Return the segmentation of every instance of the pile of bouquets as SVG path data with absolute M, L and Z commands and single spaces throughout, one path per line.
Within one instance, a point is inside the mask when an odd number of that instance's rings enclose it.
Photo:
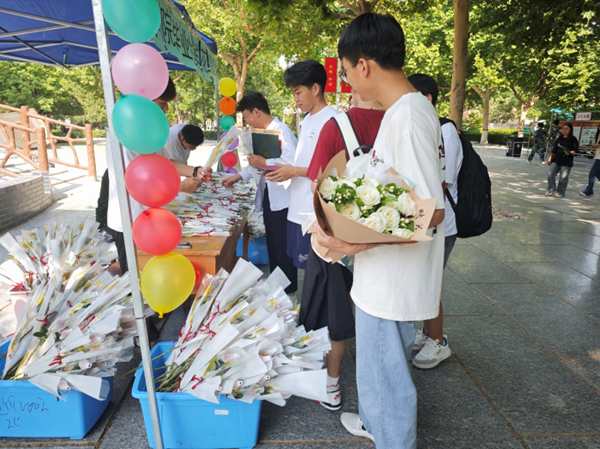
M 1 379 L 6 380 L 27 380 L 59 398 L 72 388 L 100 400 L 105 400 L 110 388 L 104 378 L 115 376 L 117 362 L 131 360 L 137 329 L 133 309 L 129 276 L 113 277 L 104 266 L 115 258 L 114 244 L 107 243 L 97 232 L 97 224 L 89 220 L 73 226 L 46 226 L 44 239 L 35 231 L 22 233 L 20 244 L 9 235 L 4 235 L 0 241 L 11 253 L 12 257 L 3 268 L 10 276 L 9 281 L 21 280 L 30 289 L 30 294 L 9 345 Z
M 214 276 L 205 277 L 185 323 L 167 361 L 166 371 L 156 379 L 158 392 L 186 392 L 206 401 L 218 403 L 216 395 L 223 394 L 230 398 L 250 403 L 255 399 L 266 400 L 282 406 L 291 395 L 326 401 L 326 371 L 323 367 L 324 354 L 331 349 L 327 328 L 307 333 L 302 326 L 296 326 L 297 311 L 284 290 L 289 281 L 278 267 L 266 280 L 260 280 L 263 272 L 250 263 L 240 259 L 231 274 L 222 270 Z

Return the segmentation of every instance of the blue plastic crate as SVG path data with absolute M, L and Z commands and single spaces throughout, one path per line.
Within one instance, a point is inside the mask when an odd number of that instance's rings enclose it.
M 110 390 L 106 401 L 100 401 L 73 389 L 63 394 L 67 401 L 59 400 L 53 395 L 26 381 L 0 381 L 0 437 L 34 437 L 82 439 L 95 424 L 101 416 L 110 402 L 113 390 L 113 378 L 105 378 L 110 385 Z M 0 354 L 6 353 L 9 341 L 0 346 Z M 0 359 L 0 372 L 4 369 L 6 358 Z
M 209 449 L 238 448 L 249 449 L 255 446 L 257 442 L 262 401 L 255 400 L 251 405 L 219 395 L 220 403 L 216 404 L 204 401 L 186 393 L 156 393 L 156 399 L 164 447 L 168 449 L 180 448 Z M 143 369 L 136 371 L 132 392 L 132 396 L 140 400 L 149 444 L 152 448 L 156 447 L 153 431 L 145 379 Z M 173 342 L 159 342 L 152 348 L 150 357 L 154 358 L 167 351 L 173 346 Z M 156 368 L 165 366 L 168 354 L 153 360 L 154 375 L 158 378 L 165 370 Z
M 266 241 L 266 237 L 254 237 L 248 244 L 248 261 L 256 265 L 267 265 L 269 262 L 267 246 Z M 238 239 L 237 251 L 236 255 L 239 257 L 243 257 L 243 236 Z

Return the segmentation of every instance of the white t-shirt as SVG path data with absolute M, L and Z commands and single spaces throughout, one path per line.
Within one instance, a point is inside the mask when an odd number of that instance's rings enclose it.
M 457 202 L 458 188 L 457 179 L 463 160 L 463 155 L 461 143 L 455 126 L 451 123 L 446 123 L 441 127 L 443 136 L 445 159 L 445 180 L 448 189 L 455 203 Z M 445 198 L 445 236 L 452 236 L 457 234 L 456 217 L 451 205 L 447 198 Z
M 123 228 L 121 220 L 121 216 L 114 169 L 112 154 L 110 146 L 110 141 L 109 137 L 106 141 L 106 149 L 107 165 L 109 176 L 109 198 L 107 216 L 107 225 L 112 229 L 119 232 L 123 232 Z M 130 207 L 133 223 L 137 217 L 143 210 L 147 209 L 147 207 L 139 203 L 129 196 Z M 122 146 L 125 164 L 126 168 L 131 162 L 138 154 Z
M 179 139 L 179 133 L 186 124 L 184 123 L 173 125 L 170 129 L 169 137 L 165 146 L 159 151 L 156 153 L 166 157 L 171 160 L 174 160 L 186 164 L 190 155 L 190 150 L 186 149 Z
M 309 167 L 321 130 L 326 122 L 332 117 L 337 115 L 337 111 L 329 106 L 327 106 L 315 114 L 307 114 L 303 120 L 297 146 L 294 163 L 293 165 L 297 167 Z M 313 194 L 311 188 L 311 179 L 304 177 L 293 177 L 291 181 L 290 194 L 290 203 L 288 213 L 288 220 L 294 223 L 301 225 L 306 219 L 309 214 L 313 212 Z
M 278 183 L 265 180 L 265 176 L 261 176 L 256 196 L 255 207 L 256 211 L 262 211 L 262 204 L 265 184 L 268 188 L 270 207 L 272 211 L 280 211 L 289 207 L 289 182 Z M 280 158 L 274 158 L 266 159 L 266 164 L 272 166 L 277 163 L 284 164 L 293 165 L 298 141 L 287 125 L 283 123 L 275 116 L 272 121 L 266 129 L 271 130 L 278 130 L 281 132 L 280 137 L 282 154 Z M 244 181 L 248 181 L 252 176 L 252 171 L 251 166 L 248 166 L 239 173 Z
M 387 245 L 374 248 L 355 255 L 354 281 L 351 295 L 357 306 L 370 315 L 384 319 L 398 321 L 413 321 L 433 318 L 438 315 L 441 289 L 444 249 L 444 226 L 437 226 L 437 233 L 430 229 L 428 234 L 433 234 L 433 240 L 405 246 Z M 437 114 L 430 101 L 419 93 L 410 93 L 401 97 L 385 114 L 374 147 L 377 156 L 404 176 L 415 182 L 414 192 L 421 199 L 436 198 L 436 209 L 444 209 L 441 173 L 441 131 Z

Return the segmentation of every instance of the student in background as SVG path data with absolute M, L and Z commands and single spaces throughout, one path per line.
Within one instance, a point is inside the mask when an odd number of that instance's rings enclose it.
M 274 271 L 276 267 L 280 267 L 291 283 L 286 289 L 288 295 L 293 296 L 297 290 L 297 270 L 287 252 L 287 219 L 289 203 L 289 193 L 288 184 L 268 181 L 262 175 L 257 190 L 255 206 L 256 211 L 263 211 L 270 270 Z M 248 155 L 248 166 L 238 174 L 222 179 L 222 185 L 229 188 L 239 181 L 248 181 L 252 176 L 252 171 L 250 167 L 265 166 L 272 166 L 277 163 L 286 164 L 292 164 L 295 156 L 297 140 L 288 127 L 277 118 L 271 115 L 269 104 L 263 95 L 257 92 L 250 92 L 241 99 L 237 106 L 237 112 L 241 113 L 245 122 L 254 128 L 280 131 L 281 157 L 274 159 L 266 159 L 259 155 Z
M 327 80 L 327 76 L 324 66 L 315 60 L 305 60 L 297 63 L 287 69 L 284 74 L 286 86 L 291 89 L 296 105 L 303 112 L 307 113 L 303 119 L 293 164 L 277 164 L 281 168 L 266 175 L 267 179 L 272 182 L 284 182 L 291 178 L 290 193 L 290 203 L 287 220 L 287 253 L 292 259 L 295 266 L 301 269 L 305 268 L 310 246 L 310 234 L 302 235 L 301 225 L 314 210 L 313 205 L 313 196 L 311 188 L 311 180 L 305 175 L 312 159 L 321 130 L 327 121 L 332 117 L 337 114 L 336 110 L 326 104 L 324 90 Z

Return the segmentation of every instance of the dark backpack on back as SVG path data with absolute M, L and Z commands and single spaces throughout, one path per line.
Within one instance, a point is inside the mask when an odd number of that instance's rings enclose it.
M 452 207 L 456 217 L 456 223 L 458 232 L 457 237 L 466 238 L 482 235 L 491 228 L 493 219 L 492 214 L 491 189 L 491 182 L 487 168 L 483 163 L 480 157 L 475 151 L 472 145 L 458 129 L 463 155 L 463 162 L 457 178 L 457 200 L 456 204 L 446 188 L 445 194 Z M 455 123 L 451 120 L 446 118 L 440 118 L 440 124 L 452 123 L 456 127 Z

